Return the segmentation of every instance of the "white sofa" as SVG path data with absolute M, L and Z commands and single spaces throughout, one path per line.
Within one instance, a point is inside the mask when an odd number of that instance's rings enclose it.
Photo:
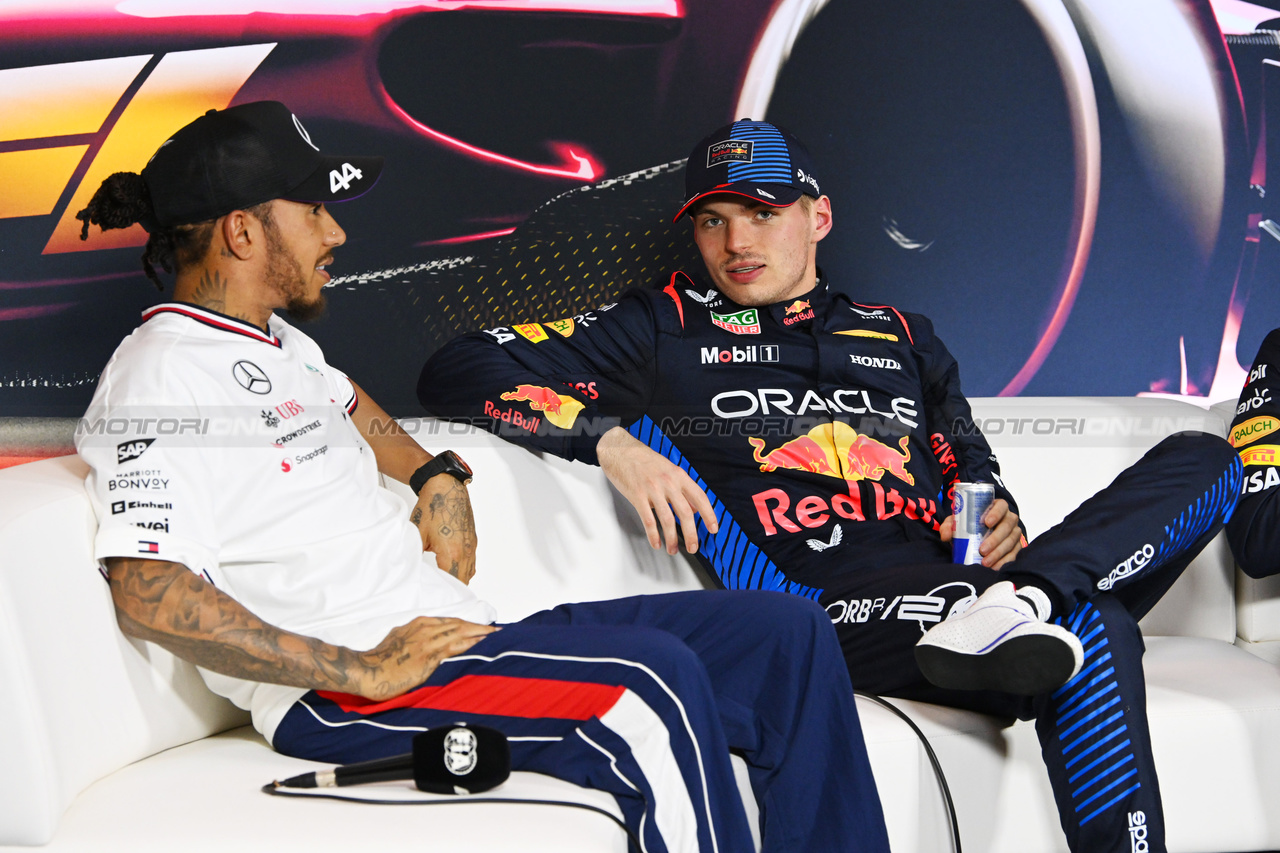
M 411 842 L 439 851 L 626 851 L 626 836 L 607 815 L 619 813 L 610 797 L 533 774 L 519 773 L 479 802 L 417 794 L 408 783 L 364 789 L 372 796 L 433 803 L 428 808 L 277 798 L 258 790 L 267 781 L 302 772 L 310 765 L 274 754 L 247 725 L 246 715 L 208 692 L 191 667 L 152 645 L 126 639 L 116 629 L 107 588 L 90 556 L 94 522 L 82 485 L 86 467 L 74 456 L 0 470 L 0 830 L 0 851 L 44 844 L 55 850 L 202 851 L 393 849 Z M 1220 536 L 1144 622 L 1151 727 L 1165 803 L 1169 848 L 1177 853 L 1227 853 L 1280 849 L 1280 620 L 1280 586 L 1239 576 Z M 481 539 L 475 588 L 509 621 L 557 602 L 701 587 L 703 582 L 688 560 L 649 550 L 632 512 L 596 469 L 539 456 L 434 420 L 405 422 L 426 447 L 461 451 L 478 473 L 472 489 Z M 1222 434 L 1231 414 L 1172 401 L 1129 398 L 977 399 L 976 414 L 998 452 L 1031 534 L 1041 532 L 1169 432 L 1195 428 Z M 1008 853 L 1066 850 L 1032 726 L 920 703 L 897 701 L 928 735 L 951 785 L 965 850 Z M 948 822 L 932 771 L 913 732 L 885 709 L 859 699 L 862 721 L 895 853 L 951 851 Z M 583 803 L 598 810 L 487 802 L 496 797 Z

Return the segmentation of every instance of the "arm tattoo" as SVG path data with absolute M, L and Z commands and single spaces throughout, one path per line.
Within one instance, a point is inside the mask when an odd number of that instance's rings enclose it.
M 120 627 L 125 634 L 157 643 L 183 659 L 212 671 L 248 680 L 356 693 L 362 675 L 374 670 L 381 659 L 399 652 L 360 653 L 280 629 L 263 621 L 227 595 L 181 565 L 156 561 L 119 558 L 109 561 L 110 585 Z

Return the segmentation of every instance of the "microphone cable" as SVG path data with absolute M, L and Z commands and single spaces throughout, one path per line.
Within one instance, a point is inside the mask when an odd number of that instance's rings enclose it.
M 889 710 L 906 723 L 915 733 L 923 747 L 934 771 L 948 813 L 953 844 L 954 853 L 962 853 L 960 835 L 957 816 L 950 790 L 939 761 L 931 745 L 922 731 L 907 714 L 890 702 L 876 695 L 854 689 L 854 695 L 867 699 Z
M 642 850 L 639 840 L 623 820 L 604 809 L 589 804 L 564 801 L 491 797 L 461 797 L 454 799 L 412 800 L 367 798 L 333 793 L 303 793 L 298 790 L 287 789 L 272 783 L 266 783 L 261 790 L 265 793 L 277 796 L 304 798 L 322 798 L 350 802 L 380 805 L 415 806 L 453 806 L 467 804 L 497 803 L 511 805 L 521 804 L 577 808 L 597 813 L 606 817 L 620 827 L 627 835 L 630 849 L 638 851 Z

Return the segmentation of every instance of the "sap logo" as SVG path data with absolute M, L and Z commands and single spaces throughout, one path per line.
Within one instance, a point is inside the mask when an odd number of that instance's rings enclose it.
M 809 174 L 807 174 L 801 169 L 797 168 L 797 179 L 800 183 L 810 185 L 816 194 L 822 195 L 815 177 Z
M 850 355 L 851 362 L 862 366 L 882 369 L 901 370 L 901 364 L 894 359 L 854 355 Z
M 1148 830 L 1145 813 L 1140 811 L 1128 813 L 1127 818 L 1131 847 L 1131 853 L 1149 853 Z
M 720 393 L 711 400 L 712 413 L 724 418 L 743 418 L 757 414 L 768 415 L 775 413 L 790 415 L 801 415 L 815 411 L 829 414 L 839 412 L 858 414 L 872 414 L 899 421 L 910 427 L 915 427 L 918 414 L 915 401 L 904 397 L 893 398 L 889 403 L 889 412 L 874 409 L 868 390 L 839 389 L 828 399 L 822 399 L 814 389 L 807 389 L 798 406 L 791 392 L 785 389 L 769 388 L 750 390 L 733 390 Z
M 1265 477 L 1263 471 L 1255 471 L 1243 481 L 1242 494 L 1253 494 L 1273 488 L 1280 484 L 1280 469 L 1273 467 L 1268 467 L 1265 472 Z
M 338 169 L 331 170 L 329 174 L 330 184 L 330 192 L 336 193 L 340 190 L 349 190 L 353 180 L 361 180 L 363 177 L 362 171 L 349 163 L 344 162 L 340 173 Z
M 703 347 L 700 351 L 702 364 L 757 363 L 775 363 L 779 361 L 780 348 L 775 345 L 756 345 L 739 348 L 735 346 L 730 348 L 710 347 Z
M 1250 373 L 1246 385 L 1251 383 L 1257 380 L 1266 378 L 1268 365 L 1264 364 L 1257 365 Z
M 1101 590 L 1106 591 L 1112 589 L 1115 583 L 1138 572 L 1149 564 L 1155 553 L 1153 546 L 1149 542 L 1124 561 L 1116 566 L 1107 577 L 1099 580 L 1097 586 Z
M 122 443 L 117 446 L 117 464 L 121 464 L 126 461 L 137 459 L 154 443 L 155 439 L 138 439 L 136 440 Z

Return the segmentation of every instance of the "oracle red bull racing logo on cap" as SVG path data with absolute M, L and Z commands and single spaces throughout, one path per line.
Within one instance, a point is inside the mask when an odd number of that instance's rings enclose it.
M 754 307 L 730 314 L 718 314 L 710 311 L 710 317 L 713 324 L 723 329 L 739 335 L 760 333 L 759 312 Z
M 735 140 L 731 139 L 710 145 L 707 154 L 707 168 L 731 162 L 737 162 L 748 163 L 752 162 L 753 150 L 753 142 L 748 140 Z
M 519 384 L 514 391 L 502 393 L 499 397 L 504 400 L 527 402 L 532 410 L 543 413 L 544 417 L 555 426 L 565 429 L 572 427 L 579 413 L 585 408 L 584 404 L 570 396 L 561 395 L 549 388 L 542 386 Z

